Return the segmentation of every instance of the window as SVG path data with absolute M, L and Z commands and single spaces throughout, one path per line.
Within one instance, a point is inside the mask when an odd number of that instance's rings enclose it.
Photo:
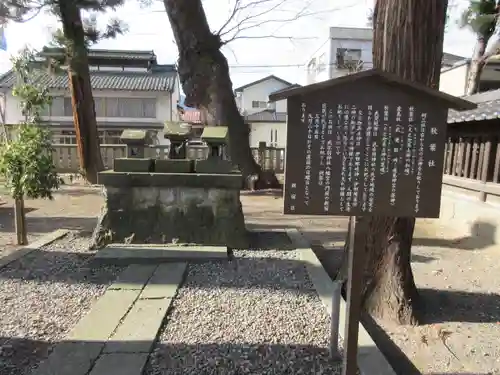
M 316 78 L 316 58 L 312 58 L 314 59 L 311 59 L 307 66 L 307 83 L 310 84 L 310 83 L 314 83 Z
M 252 101 L 252 108 L 267 108 L 267 102 L 265 101 Z
M 307 68 L 308 72 L 312 72 L 316 71 L 316 58 L 312 58 L 308 64 Z
M 355 65 L 361 62 L 361 49 L 338 48 L 336 52 L 336 63 L 338 68 L 342 69 L 349 68 L 349 66 Z
M 270 132 L 270 146 L 273 147 L 277 147 L 278 138 L 278 134 L 277 129 L 271 129 Z
M 111 117 L 142 118 L 156 118 L 156 98 L 115 98 L 107 97 L 105 98 L 99 98 L 105 103 L 99 103 L 101 113 L 104 112 L 105 116 L 102 117 Z M 104 105 L 104 110 L 101 109 Z
M 318 72 L 322 72 L 326 70 L 326 55 L 324 52 L 318 59 L 318 65 L 317 70 Z
M 95 97 L 94 101 L 96 116 L 99 117 L 105 117 L 120 118 L 124 117 L 129 118 L 156 118 L 156 98 L 125 98 L 103 97 Z M 53 97 L 51 107 L 42 111 L 42 116 L 63 117 L 72 117 L 72 110 L 71 97 Z

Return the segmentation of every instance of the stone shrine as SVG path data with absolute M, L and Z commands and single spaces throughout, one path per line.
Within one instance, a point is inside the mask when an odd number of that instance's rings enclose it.
M 144 157 L 148 139 L 146 132 L 136 133 L 130 138 L 130 131 L 124 131 L 123 141 L 137 149 L 134 155 L 127 154 L 128 158 L 116 159 L 113 170 L 99 172 L 99 183 L 104 186 L 105 203 L 93 235 L 92 248 L 101 248 L 111 243 L 160 244 L 174 243 L 225 246 L 232 248 L 246 248 L 248 244 L 247 234 L 240 199 L 240 191 L 243 187 L 243 178 L 240 172 L 233 167 L 229 161 L 221 159 L 219 151 L 226 143 L 227 127 L 207 127 L 202 136 L 211 147 L 210 157 L 206 160 L 171 159 L 157 160 Z M 181 141 L 181 134 L 172 136 L 177 144 Z

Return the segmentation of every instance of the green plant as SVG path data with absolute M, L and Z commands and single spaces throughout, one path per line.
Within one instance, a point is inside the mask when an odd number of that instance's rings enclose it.
M 0 174 L 4 177 L 6 186 L 14 199 L 20 199 L 27 197 L 32 199 L 45 198 L 52 199 L 52 190 L 59 188 L 61 181 L 56 172 L 52 157 L 52 149 L 50 133 L 46 130 L 33 124 L 20 124 L 21 128 L 19 133 L 15 140 L 5 144 L 0 151 Z
M 22 112 L 25 117 L 25 122 L 20 124 L 19 134 L 12 140 L 6 140 L 0 149 L 0 174 L 3 178 L 5 186 L 9 189 L 11 195 L 15 202 L 16 230 L 18 244 L 27 244 L 27 237 L 25 221 L 24 202 L 25 197 L 34 199 L 41 198 L 52 199 L 52 190 L 59 188 L 62 181 L 57 174 L 52 157 L 52 149 L 50 131 L 40 126 L 40 114 L 43 109 L 50 104 L 52 99 L 47 88 L 38 86 L 36 80 L 37 74 L 34 53 L 26 49 L 18 57 L 13 59 L 13 64 L 18 80 L 13 90 L 13 95 L 19 99 Z

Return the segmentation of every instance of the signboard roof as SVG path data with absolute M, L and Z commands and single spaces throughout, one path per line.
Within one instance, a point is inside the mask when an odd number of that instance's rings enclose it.
M 307 95 L 319 90 L 333 88 L 337 86 L 355 82 L 356 81 L 372 77 L 379 77 L 388 84 L 394 84 L 403 86 L 410 91 L 414 91 L 422 94 L 431 96 L 440 101 L 442 106 L 458 110 L 468 110 L 477 108 L 476 104 L 471 102 L 442 92 L 424 85 L 403 79 L 394 74 L 377 69 L 371 69 L 332 79 L 309 85 L 281 91 L 274 93 L 269 96 L 269 101 L 279 101 L 290 97 Z

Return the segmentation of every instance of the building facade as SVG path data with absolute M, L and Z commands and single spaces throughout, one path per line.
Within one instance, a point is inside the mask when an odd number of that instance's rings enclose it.
M 285 148 L 286 144 L 286 128 L 287 106 L 286 99 L 275 103 L 269 103 L 268 99 L 270 94 L 298 86 L 273 75 L 271 75 L 247 84 L 235 89 L 236 102 L 241 113 L 250 131 L 250 147 L 255 148 L 259 147 L 261 142 L 265 142 L 267 147 Z
M 165 121 L 178 121 L 177 103 L 179 99 L 179 84 L 175 66 L 158 64 L 156 55 L 150 51 L 89 50 L 90 76 L 94 100 L 97 123 L 101 143 L 118 143 L 121 132 L 127 128 L 133 128 L 151 130 L 157 133 L 158 143 L 164 144 L 163 130 Z M 43 113 L 42 120 L 52 129 L 55 136 L 55 142 L 75 143 L 73 118 L 67 73 L 50 73 L 41 67 L 37 74 L 37 83 L 48 88 L 53 98 L 52 105 Z M 23 121 L 19 99 L 12 95 L 12 89 L 16 82 L 15 72 L 9 71 L 0 77 L 0 98 L 3 110 L 3 122 L 7 125 L 15 125 Z M 61 49 L 45 48 L 41 54 L 42 60 L 47 58 L 64 59 Z
M 458 97 L 466 95 L 469 75 L 471 63 L 470 59 L 463 58 L 450 66 L 443 65 L 441 72 L 439 90 Z M 478 89 L 478 93 L 499 89 L 500 89 L 500 60 L 491 58 L 484 67 L 481 75 Z
M 306 64 L 306 80 L 307 84 L 311 84 L 335 78 L 349 74 L 353 69 L 369 69 L 373 67 L 372 60 L 372 37 L 373 33 L 371 28 L 330 27 L 328 38 L 322 42 L 320 46 L 316 51 L 308 60 Z

